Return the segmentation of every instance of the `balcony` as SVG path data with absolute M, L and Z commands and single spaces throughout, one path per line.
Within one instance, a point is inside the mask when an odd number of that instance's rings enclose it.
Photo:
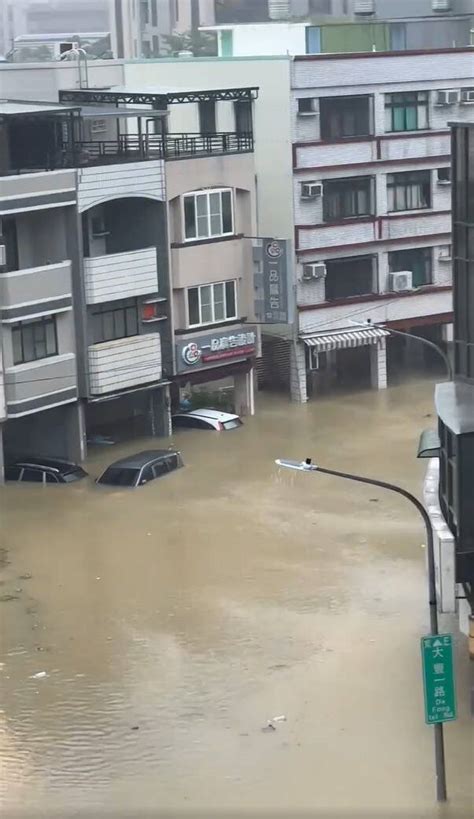
M 70 167 L 111 164 L 119 162 L 130 162 L 153 159 L 173 159 L 247 152 L 253 151 L 253 134 L 226 132 L 206 135 L 187 133 L 159 135 L 122 135 L 119 140 L 97 141 L 82 141 L 75 143 L 73 150 L 64 149 L 63 162 Z
M 44 303 L 63 301 L 61 299 L 71 299 L 71 263 L 68 259 L 57 263 L 4 273 L 0 274 L 0 303 L 2 307 L 2 318 L 8 320 L 10 312 L 15 317 L 19 309 L 30 313 L 33 309 L 37 312 L 44 310 Z
M 98 396 L 122 390 L 139 385 L 159 381 L 162 376 L 161 349 L 161 341 L 159 333 L 151 333 L 92 345 L 88 348 L 88 355 L 90 386 L 90 393 Z
M 139 295 L 145 295 L 158 292 L 157 252 L 155 246 L 141 250 L 84 258 L 86 304 L 96 304 Z
M 77 398 L 76 358 L 73 352 L 9 367 L 5 371 L 5 388 L 8 416 L 18 417 L 73 401 Z

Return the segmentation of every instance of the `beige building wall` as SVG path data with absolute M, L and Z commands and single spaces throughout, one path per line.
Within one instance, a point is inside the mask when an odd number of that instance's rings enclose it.
M 290 59 L 286 57 L 271 58 L 227 59 L 223 58 L 197 59 L 164 59 L 157 61 L 142 61 L 124 64 L 125 84 L 131 88 L 195 90 L 231 88 L 259 86 L 258 100 L 253 104 L 255 147 L 255 165 L 257 177 L 257 229 L 259 234 L 293 240 L 293 200 L 291 159 L 290 98 Z M 170 105 L 169 132 L 198 131 L 197 106 L 190 105 Z M 232 103 L 218 103 L 217 113 L 219 130 L 235 130 Z
M 174 329 L 184 329 L 188 327 L 186 304 L 186 289 L 198 285 L 234 279 L 237 280 L 238 314 L 251 320 L 253 316 L 253 271 L 252 240 L 244 237 L 254 235 L 256 226 L 255 163 L 253 153 L 238 155 L 188 159 L 166 162 L 167 192 L 169 207 L 169 223 L 171 250 L 171 273 L 173 285 Z M 184 229 L 183 194 L 210 188 L 231 188 L 233 195 L 234 223 L 234 238 L 189 243 L 185 244 Z

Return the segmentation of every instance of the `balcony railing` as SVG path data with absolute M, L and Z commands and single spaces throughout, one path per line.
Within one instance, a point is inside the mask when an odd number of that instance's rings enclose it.
M 253 133 L 222 132 L 208 135 L 195 134 L 137 135 L 123 135 L 115 140 L 100 140 L 78 141 L 72 146 L 66 143 L 53 152 L 46 152 L 43 158 L 35 157 L 34 161 L 26 158 L 21 164 L 8 170 L 0 170 L 0 176 L 16 175 L 27 173 L 90 166 L 142 161 L 153 159 L 175 159 L 250 152 L 254 149 Z
M 65 161 L 76 166 L 145 160 L 150 159 L 176 159 L 194 156 L 203 156 L 253 151 L 253 135 L 249 133 L 234 133 L 230 132 L 205 135 L 197 134 L 135 135 L 123 135 L 118 140 L 106 141 L 83 141 L 76 143 L 73 150 L 65 149 Z

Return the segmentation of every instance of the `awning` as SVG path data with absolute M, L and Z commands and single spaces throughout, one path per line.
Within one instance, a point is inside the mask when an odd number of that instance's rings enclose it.
M 364 345 L 377 344 L 380 340 L 389 335 L 389 332 L 379 327 L 373 327 L 371 328 L 358 329 L 342 332 L 336 332 L 324 335 L 319 334 L 306 337 L 301 335 L 300 338 L 307 346 L 312 348 L 317 352 L 322 352 L 339 349 L 359 347 Z

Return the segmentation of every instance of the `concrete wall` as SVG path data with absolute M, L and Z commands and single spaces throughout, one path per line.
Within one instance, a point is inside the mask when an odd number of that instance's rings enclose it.
M 136 336 L 93 345 L 89 346 L 89 368 L 90 388 L 92 395 L 99 395 L 119 391 L 128 387 L 160 380 L 162 373 L 160 333 L 155 332 L 144 336 Z
M 260 86 L 259 99 L 254 105 L 255 161 L 258 175 L 257 198 L 258 233 L 290 239 L 293 234 L 291 147 L 289 104 L 290 93 L 289 74 L 290 61 L 286 58 L 262 59 L 247 60 L 207 59 L 167 60 L 129 63 L 124 66 L 126 83 L 132 88 L 151 87 L 159 88 L 169 84 L 171 75 L 174 88 L 187 89 L 233 88 L 244 86 Z M 177 110 L 188 106 L 171 106 L 170 130 L 181 129 L 180 116 L 193 117 L 193 113 L 181 113 Z M 181 173 L 187 173 L 187 162 L 183 160 Z M 170 189 L 169 197 L 174 196 Z
M 31 309 L 41 310 L 41 300 L 46 301 L 71 295 L 71 264 L 69 260 L 59 263 L 0 274 L 0 307 L 2 311 L 10 307 L 31 305 Z
M 66 62 L 56 63 L 0 64 L 0 85 L 2 97 L 12 99 L 53 101 L 57 102 L 59 89 L 79 88 L 79 77 L 78 64 L 74 62 Z M 107 60 L 88 61 L 89 87 L 104 87 L 123 84 L 123 65 L 119 62 Z

